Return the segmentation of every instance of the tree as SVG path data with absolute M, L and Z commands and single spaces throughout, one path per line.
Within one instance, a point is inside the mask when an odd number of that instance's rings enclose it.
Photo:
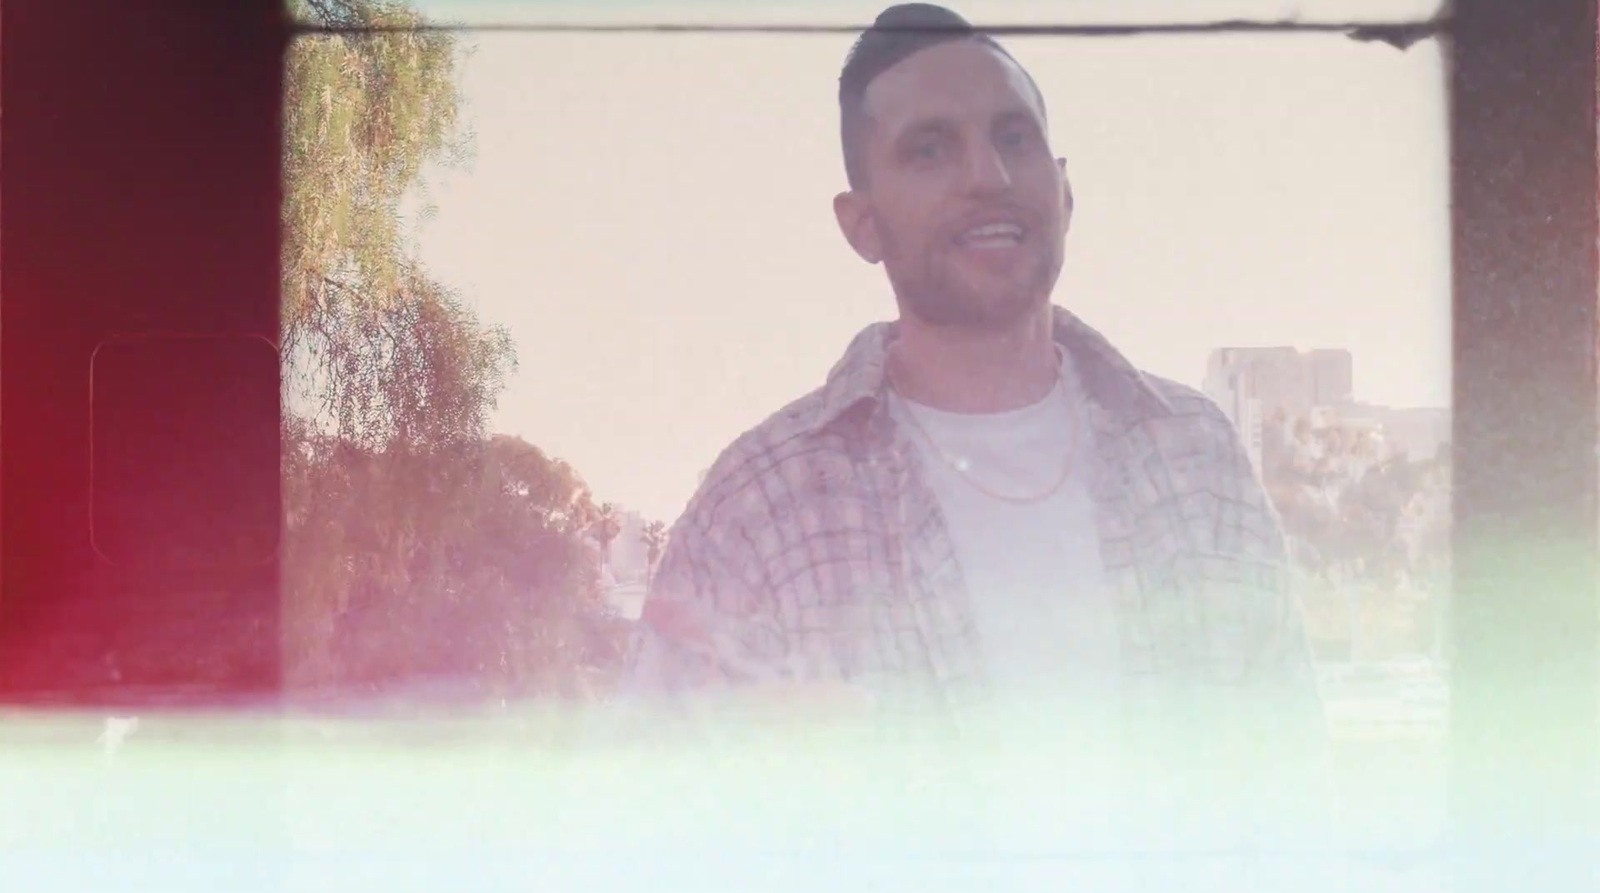
M 571 467 L 516 438 L 486 436 L 487 417 L 516 360 L 506 331 L 484 323 L 449 290 L 426 275 L 404 235 L 401 202 L 421 189 L 427 164 L 460 162 L 469 140 L 458 124 L 454 41 L 444 32 L 315 36 L 295 41 L 287 69 L 282 346 L 285 358 L 284 493 L 286 530 L 283 569 L 286 662 L 291 686 L 386 686 L 430 676 L 469 681 L 481 694 L 572 692 L 620 658 L 617 631 L 603 618 L 596 565 L 584 546 L 582 535 L 597 514 L 587 487 Z M 410 25 L 420 18 L 400 5 L 372 0 L 294 0 L 292 12 L 309 21 L 346 25 Z
M 603 562 L 609 567 L 611 556 L 611 546 L 621 532 L 621 520 L 619 511 L 616 505 L 608 502 L 600 506 L 592 524 L 592 534 L 600 547 Z
M 651 521 L 646 525 L 641 534 L 641 540 L 646 547 L 647 563 L 646 583 L 647 587 L 653 583 L 654 575 L 667 543 L 667 531 L 664 523 L 660 521 Z
M 421 512 L 402 510 L 421 501 L 402 468 L 425 460 L 431 450 L 458 447 L 479 436 L 484 412 L 514 360 L 505 333 L 485 329 L 414 262 L 402 235 L 400 204 L 430 162 L 459 160 L 453 40 L 446 34 L 397 32 L 378 35 L 323 35 L 296 39 L 286 64 L 281 349 L 285 359 L 285 435 L 286 537 L 284 559 L 285 620 L 290 681 L 325 681 L 337 674 L 331 654 L 333 619 L 348 608 L 352 591 L 383 586 L 400 578 L 402 558 Z M 290 11 L 303 20 L 336 25 L 410 24 L 418 19 L 400 7 L 367 0 L 294 0 Z
M 281 349 L 287 360 L 287 405 L 320 427 L 373 446 L 384 442 L 390 425 L 445 424 L 471 430 L 515 357 L 503 330 L 479 330 L 451 293 L 421 271 L 404 231 L 401 209 L 407 195 L 426 186 L 422 174 L 429 164 L 460 164 L 469 156 L 470 135 L 459 126 L 454 37 L 442 32 L 401 31 L 359 35 L 315 35 L 295 40 L 286 67 Z M 406 26 L 421 23 L 420 16 L 402 6 L 377 0 L 295 0 L 291 10 L 303 19 L 324 24 Z M 476 375 L 478 381 L 463 383 L 457 405 L 436 405 L 443 389 L 424 396 L 418 376 Z M 408 358 L 412 364 L 391 371 L 390 363 Z M 467 362 L 449 362 L 452 351 Z
M 1436 598 L 1440 547 L 1448 553 L 1448 530 L 1441 537 L 1439 525 L 1448 523 L 1448 473 L 1438 459 L 1414 461 L 1399 453 L 1386 453 L 1374 432 L 1337 422 L 1314 427 L 1306 417 L 1290 418 L 1277 412 L 1268 422 L 1263 435 L 1262 475 L 1269 497 L 1280 515 L 1295 564 L 1322 588 L 1343 600 L 1348 614 L 1351 646 L 1356 653 L 1362 650 L 1360 619 L 1366 611 L 1362 595 L 1368 591 L 1393 596 L 1406 584 L 1420 579 L 1430 581 Z M 1392 598 L 1378 607 L 1392 615 L 1402 609 Z
M 1280 413 L 1263 434 L 1263 480 L 1302 566 L 1316 575 L 1337 579 L 1390 575 L 1396 570 L 1390 550 L 1396 524 L 1413 485 L 1414 472 L 1402 457 L 1383 458 L 1373 433 L 1332 423 L 1315 429 L 1305 417 L 1287 421 Z
M 458 486 L 438 499 L 410 499 L 399 511 L 365 512 L 355 526 L 369 547 L 395 541 L 369 529 L 389 515 L 430 515 L 432 524 L 417 516 L 411 529 L 424 531 L 408 542 L 403 563 L 372 561 L 363 565 L 371 576 L 352 589 L 351 603 L 342 615 L 341 642 L 350 677 L 373 685 L 414 675 L 469 679 L 499 695 L 569 692 L 584 672 L 612 658 L 619 647 L 604 624 L 598 572 L 571 526 L 576 507 L 588 498 L 586 488 L 569 467 L 519 439 L 500 436 L 473 446 L 469 455 L 439 454 L 433 468 L 412 466 L 407 473 L 433 480 L 456 478 Z M 382 569 L 399 566 L 404 573 L 379 579 Z M 379 456 L 367 460 L 381 468 L 388 458 Z
M 316 326 L 330 299 L 328 277 L 363 285 L 359 299 L 380 304 L 394 294 L 412 265 L 399 211 L 407 192 L 420 185 L 422 171 L 431 163 L 461 163 L 467 159 L 472 138 L 459 124 L 459 92 L 453 77 L 457 47 L 451 34 L 432 31 L 387 31 L 381 34 L 304 36 L 295 41 L 287 58 L 284 172 L 283 314 L 285 334 L 292 337 Z M 421 16 L 401 5 L 380 0 L 291 0 L 291 11 L 302 20 L 329 25 L 406 27 L 422 23 Z

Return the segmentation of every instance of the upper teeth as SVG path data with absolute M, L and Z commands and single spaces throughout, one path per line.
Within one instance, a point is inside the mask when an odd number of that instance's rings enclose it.
M 970 229 L 963 234 L 963 238 L 980 238 L 1009 236 L 1016 238 L 1021 238 L 1022 230 L 1020 226 L 1010 223 L 992 223 Z

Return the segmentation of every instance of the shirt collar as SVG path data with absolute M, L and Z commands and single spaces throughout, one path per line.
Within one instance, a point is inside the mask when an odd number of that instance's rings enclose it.
M 1172 414 L 1172 406 L 1153 384 L 1100 334 L 1062 307 L 1052 307 L 1053 336 L 1073 362 L 1089 399 L 1132 422 L 1154 415 Z M 895 337 L 896 323 L 880 321 L 857 334 L 829 374 L 822 393 L 822 400 L 811 429 L 816 434 L 846 419 L 870 415 L 882 406 L 887 386 L 886 363 L 888 346 Z

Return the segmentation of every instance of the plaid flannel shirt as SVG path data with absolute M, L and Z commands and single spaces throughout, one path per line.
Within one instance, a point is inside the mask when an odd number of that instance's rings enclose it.
M 641 689 L 668 695 L 766 681 L 842 681 L 871 690 L 883 710 L 936 718 L 958 734 L 964 717 L 986 701 L 989 685 L 960 567 L 937 501 L 922 477 L 910 437 L 892 422 L 887 408 L 885 362 L 894 324 L 881 322 L 859 333 L 823 385 L 740 437 L 718 458 L 675 527 L 645 607 L 630 659 L 630 680 Z M 1325 725 L 1301 615 L 1292 591 L 1282 531 L 1233 424 L 1212 401 L 1190 388 L 1140 372 L 1095 331 L 1063 309 L 1054 308 L 1054 335 L 1075 365 L 1090 405 L 1094 444 L 1091 486 L 1104 570 L 1113 591 L 1125 668 L 1124 713 L 1147 733 L 1139 739 L 1151 767 L 1182 760 L 1192 767 L 1225 752 L 1251 777 L 1211 782 L 1274 785 L 1272 770 L 1322 769 Z M 1278 780 L 1302 785 L 1306 775 Z

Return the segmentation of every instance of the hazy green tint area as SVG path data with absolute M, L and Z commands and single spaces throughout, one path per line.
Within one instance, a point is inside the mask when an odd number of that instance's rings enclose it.
M 100 718 L 10 717 L 0 734 L 0 788 L 6 790 L 0 833 L 12 848 L 50 850 L 76 845 L 83 852 L 222 852 L 241 843 L 308 854 L 375 851 L 434 856 L 496 850 L 684 852 L 704 846 L 732 853 L 779 849 L 806 851 L 843 846 L 861 858 L 1007 850 L 1009 840 L 1020 858 L 1038 846 L 1030 832 L 1054 828 L 1062 852 L 1093 858 L 1092 829 L 1071 805 L 1091 801 L 1101 780 L 1087 777 L 1051 743 L 1075 733 L 1066 727 L 1013 735 L 1003 763 L 928 745 L 884 745 L 849 723 L 758 727 L 729 722 L 712 741 L 675 744 L 669 739 L 574 746 L 575 716 L 524 708 L 519 715 L 424 722 L 373 722 L 148 716 L 113 752 L 102 744 Z M 1394 787 L 1398 769 L 1412 787 L 1437 763 L 1436 741 L 1347 744 L 1342 759 L 1363 788 L 1388 791 L 1386 832 L 1364 822 L 1367 848 L 1420 850 L 1433 844 L 1418 834 L 1430 822 Z M 1208 802 L 1127 817 L 1135 826 L 1147 820 L 1151 833 L 1128 835 L 1116 848 L 1203 852 L 1226 843 L 1206 827 L 1231 809 L 1228 791 L 1216 790 Z M 1298 845 L 1329 846 L 1334 840 L 1294 841 L 1295 817 L 1285 813 L 1283 838 Z M 1017 791 L 1000 802 L 979 802 L 1000 790 Z M 988 780 L 974 788 L 974 770 Z

